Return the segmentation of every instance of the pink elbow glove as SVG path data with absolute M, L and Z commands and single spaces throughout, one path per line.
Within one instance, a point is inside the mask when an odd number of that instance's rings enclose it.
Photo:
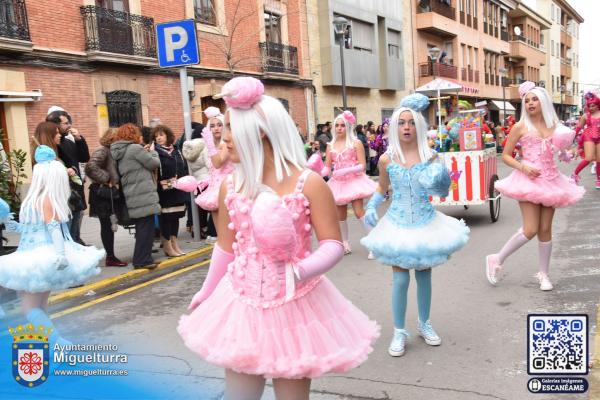
M 202 130 L 201 134 L 206 144 L 208 155 L 209 157 L 213 157 L 213 156 L 218 154 L 218 150 L 216 146 L 215 146 L 213 134 L 210 128 L 206 127 Z
M 201 289 L 194 295 L 190 304 L 187 310 L 193 310 L 211 295 L 227 271 L 227 267 L 235 258 L 233 254 L 226 252 L 220 248 L 218 244 L 216 244 L 213 250 L 209 270 Z
M 338 177 L 346 175 L 352 173 L 360 172 L 364 171 L 364 167 L 361 163 L 351 167 L 336 169 L 332 172 L 334 177 Z
M 323 240 L 319 242 L 319 247 L 311 254 L 306 258 L 297 263 L 294 267 L 295 274 L 298 281 L 305 281 L 325 273 L 335 266 L 344 256 L 344 249 L 342 243 L 336 240 Z

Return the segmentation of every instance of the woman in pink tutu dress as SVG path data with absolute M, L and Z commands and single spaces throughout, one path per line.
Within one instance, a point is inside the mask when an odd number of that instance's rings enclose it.
M 217 221 L 218 209 L 218 200 L 219 190 L 225 177 L 234 170 L 234 166 L 230 159 L 225 143 L 221 143 L 221 138 L 223 129 L 224 117 L 217 107 L 209 107 L 203 112 L 208 119 L 207 125 L 202 132 L 202 136 L 205 141 L 208 153 L 207 165 L 209 170 L 209 177 L 207 181 L 200 183 L 200 188 L 205 187 L 205 189 L 197 196 L 195 201 L 198 206 L 205 210 L 210 211 L 213 221 Z M 218 228 L 215 223 L 217 231 L 217 236 L 219 233 Z
M 579 172 L 592 162 L 596 161 L 598 163 L 600 160 L 600 98 L 596 92 L 587 92 L 584 97 L 586 102 L 585 109 L 585 114 L 581 117 L 578 126 L 578 130 L 583 130 L 578 142 L 581 150 L 583 160 L 579 163 L 571 177 L 578 184 L 580 180 Z M 600 189 L 600 168 L 596 168 L 596 189 Z
M 524 224 L 509 240 L 497 254 L 491 254 L 486 257 L 486 274 L 488 281 L 495 286 L 503 264 L 507 257 L 537 235 L 539 255 L 539 271 L 536 275 L 542 291 L 552 290 L 553 286 L 549 278 L 549 268 L 552 245 L 551 227 L 555 209 L 576 203 L 583 197 L 585 190 L 570 180 L 559 172 L 554 158 L 555 152 L 564 152 L 573 144 L 574 132 L 560 123 L 554 110 L 550 96 L 544 88 L 537 87 L 531 82 L 525 82 L 518 88 L 522 99 L 522 118 L 512 129 L 503 152 L 503 161 L 509 166 L 515 169 L 507 178 L 497 181 L 495 186 L 503 195 L 518 200 Z M 512 155 L 518 142 L 521 146 L 522 159 L 519 163 Z
M 220 190 L 219 236 L 213 252 L 210 268 L 202 288 L 193 298 L 190 305 L 191 314 L 180 317 L 178 331 L 187 347 L 209 362 L 225 368 L 225 399 L 260 399 L 267 378 L 272 378 L 276 398 L 308 399 L 311 379 L 329 372 L 343 373 L 361 364 L 372 350 L 372 344 L 379 334 L 379 327 L 344 297 L 323 274 L 344 257 L 333 197 L 320 176 L 306 169 L 304 150 L 293 121 L 277 99 L 265 95 L 262 83 L 254 78 L 236 77 L 223 86 L 227 107 L 224 136 L 232 161 L 239 165 L 234 174 L 227 177 Z M 313 229 L 320 244 L 316 250 L 311 250 L 311 237 Z
M 345 253 L 348 254 L 352 251 L 348 240 L 347 205 L 351 203 L 356 217 L 362 221 L 368 233 L 372 227 L 366 225 L 363 220 L 365 213 L 363 205 L 363 199 L 372 196 L 378 185 L 366 175 L 365 170 L 366 161 L 363 144 L 354 135 L 353 126 L 356 122 L 356 118 L 350 111 L 346 110 L 334 119 L 334 133 L 333 140 L 327 145 L 326 156 L 326 166 L 322 172 L 322 176 L 332 174 L 327 183 L 333 194 L 337 208 L 337 212 L 340 224 Z M 374 259 L 373 255 L 369 253 L 368 259 Z

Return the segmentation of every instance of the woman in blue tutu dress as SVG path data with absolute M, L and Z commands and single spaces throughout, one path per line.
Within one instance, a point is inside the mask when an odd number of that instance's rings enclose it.
M 417 283 L 418 321 L 417 331 L 425 340 L 427 344 L 437 346 L 442 341 L 429 322 L 431 299 L 431 269 L 447 261 L 450 255 L 464 246 L 468 240 L 469 229 L 462 220 L 449 217 L 435 210 L 429 201 L 429 195 L 447 196 L 451 182 L 448 171 L 443 164 L 436 162 L 436 157 L 427 144 L 427 125 L 420 112 L 428 106 L 428 98 L 420 94 L 414 94 L 404 98 L 399 109 L 393 113 L 390 125 L 389 147 L 378 163 L 380 176 L 378 188 L 367 205 L 364 221 L 375 228 L 361 241 L 375 256 L 379 262 L 393 267 L 392 307 L 395 327 L 394 336 L 388 351 L 391 356 L 403 356 L 408 333 L 404 326 L 410 277 L 409 270 L 414 269 Z M 393 192 L 392 202 L 384 217 L 378 222 L 376 210 L 383 200 L 391 182 Z
M 67 171 L 64 165 L 56 159 L 56 155 L 53 149 L 45 145 L 39 145 L 35 152 L 35 162 L 31 185 L 20 211 L 19 222 L 10 219 L 6 224 L 8 231 L 22 233 L 17 252 L 0 257 L 0 286 L 18 291 L 22 301 L 22 309 L 29 322 L 36 327 L 42 325 L 53 330 L 49 339 L 51 343 L 69 344 L 54 327 L 46 312 L 50 291 L 64 289 L 84 282 L 91 277 L 99 273 L 98 262 L 105 257 L 105 251 L 91 246 L 83 246 L 73 241 L 69 234 L 67 223 L 70 217 L 68 202 L 70 191 Z

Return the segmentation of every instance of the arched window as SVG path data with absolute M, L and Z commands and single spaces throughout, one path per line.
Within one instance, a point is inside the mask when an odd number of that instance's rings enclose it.
M 130 91 L 120 90 L 106 93 L 109 122 L 109 127 L 117 127 L 127 123 L 133 123 L 141 127 L 142 125 L 141 98 L 140 94 Z

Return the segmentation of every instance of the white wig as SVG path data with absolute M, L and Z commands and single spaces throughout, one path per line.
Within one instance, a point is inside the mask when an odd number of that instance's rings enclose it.
M 397 155 L 400 160 L 403 164 L 406 162 L 402 149 L 399 137 L 399 124 L 400 114 L 406 111 L 409 111 L 414 119 L 417 137 L 418 150 L 421 162 L 425 162 L 431 158 L 433 154 L 431 149 L 428 144 L 427 133 L 427 124 L 422 114 L 408 107 L 400 107 L 393 112 L 389 127 L 389 142 L 388 151 L 391 152 L 391 156 Z
M 340 115 L 336 116 L 333 123 L 334 127 L 333 126 L 334 131 L 332 135 L 332 139 L 330 143 L 332 147 L 335 145 L 337 135 L 335 131 L 335 125 L 338 119 L 344 122 L 346 133 L 345 148 L 349 148 L 354 146 L 355 139 L 356 139 L 353 128 L 353 125 L 343 117 L 343 114 L 338 114 Z
M 540 102 L 543 117 L 546 127 L 550 128 L 558 123 L 559 121 L 558 117 L 554 109 L 551 97 L 550 96 L 545 88 L 535 87 L 528 91 L 522 98 L 522 112 L 520 120 L 524 122 L 528 130 L 534 129 L 526 108 L 525 103 L 525 97 L 530 93 L 534 93 L 538 98 Z
M 294 122 L 279 100 L 263 94 L 260 99 L 251 109 L 228 108 L 232 138 L 240 159 L 240 163 L 236 165 L 235 181 L 236 191 L 240 191 L 247 196 L 254 197 L 258 194 L 260 185 L 263 180 L 264 153 L 261 133 L 263 133 L 269 141 L 273 150 L 273 157 L 277 182 L 281 182 L 284 178 L 283 171 L 289 177 L 292 173 L 287 163 L 301 169 L 306 167 L 306 154 L 301 139 Z
M 33 174 L 31 184 L 27 194 L 22 204 L 19 218 L 21 223 L 37 223 L 44 222 L 43 216 L 44 202 L 46 199 L 50 201 L 53 209 L 53 219 L 59 222 L 67 222 L 70 218 L 71 213 L 68 204 L 70 195 L 69 178 L 65 167 L 61 162 L 53 160 L 36 164 L 33 168 Z

